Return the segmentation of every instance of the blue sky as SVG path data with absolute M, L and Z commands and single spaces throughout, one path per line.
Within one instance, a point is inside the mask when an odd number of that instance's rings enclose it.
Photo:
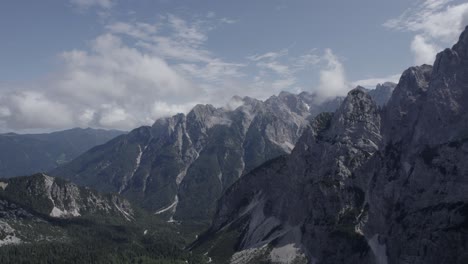
M 455 0 L 385 1 L 366 0 L 350 1 L 263 0 L 237 1 L 139 0 L 135 1 L 115 0 L 11 0 L 0 3 L 0 31 L 3 35 L 0 47 L 0 130 L 21 132 L 62 129 L 75 126 L 129 129 L 145 124 L 150 124 L 160 117 L 187 111 L 196 103 L 211 103 L 221 107 L 234 95 L 246 95 L 263 99 L 284 90 L 293 92 L 306 91 L 316 93 L 319 101 L 338 95 L 342 95 L 357 84 L 371 87 L 382 81 L 397 81 L 402 71 L 412 65 L 425 63 L 432 64 L 435 54 L 442 49 L 452 46 L 468 21 L 468 2 Z

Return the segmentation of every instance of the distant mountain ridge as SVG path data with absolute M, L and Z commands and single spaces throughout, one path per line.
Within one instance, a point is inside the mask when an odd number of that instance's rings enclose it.
M 18 134 L 12 133 L 0 134 L 0 178 L 27 175 L 38 172 L 45 172 L 53 169 L 59 165 L 69 161 L 93 147 L 102 144 L 115 137 L 124 134 L 125 132 L 114 130 L 90 129 L 75 128 L 67 130 L 50 133 L 38 134 Z
M 343 99 L 340 97 L 319 103 L 313 94 L 303 92 L 297 95 L 283 91 L 278 95 L 262 101 L 247 97 L 234 97 L 227 108 L 216 108 L 211 105 L 197 105 L 187 115 L 181 114 L 157 120 L 152 127 L 137 128 L 125 136 L 117 138 L 103 145 L 95 147 L 71 162 L 60 167 L 51 172 L 55 176 L 64 177 L 84 186 L 90 186 L 99 190 L 109 192 L 118 192 L 149 210 L 179 220 L 200 220 L 209 221 L 216 205 L 216 201 L 224 190 L 246 173 L 268 160 L 290 153 L 305 128 L 313 117 L 324 111 L 335 111 Z M 390 95 L 380 91 L 369 91 L 381 96 Z
M 329 264 L 342 263 L 387 264 L 400 263 L 431 264 L 450 263 L 461 264 L 468 263 L 468 149 L 468 26 L 454 46 L 439 53 L 433 66 L 423 65 L 406 69 L 388 101 L 382 109 L 365 90 L 359 87 L 351 91 L 335 113 L 324 113 L 316 117 L 300 138 L 291 154 L 268 162 L 247 174 L 225 191 L 219 202 L 211 228 L 194 243 L 192 250 L 206 253 L 216 263 L 245 264 L 268 263 L 306 263 Z
M 80 217 L 97 217 L 99 216 L 118 219 L 122 221 L 132 221 L 134 218 L 133 208 L 129 202 L 115 194 L 102 195 L 88 188 L 81 187 L 69 182 L 43 174 L 34 174 L 36 175 L 10 178 L 0 181 L 0 226 L 2 227 L 0 231 L 0 244 L 11 243 L 37 242 L 31 236 L 39 230 L 29 229 L 16 230 L 10 226 L 16 226 L 24 221 L 41 221 L 48 222 L 50 218 L 64 219 Z M 11 237 L 6 240 L 5 237 Z

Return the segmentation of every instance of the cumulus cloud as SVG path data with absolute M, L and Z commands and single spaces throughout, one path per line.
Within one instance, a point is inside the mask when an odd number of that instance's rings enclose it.
M 431 65 L 434 61 L 437 54 L 441 49 L 441 48 L 434 44 L 427 41 L 425 37 L 421 35 L 416 35 L 411 43 L 411 51 L 412 51 L 414 55 L 414 59 L 415 63 L 419 65 L 422 64 L 427 64 Z
M 211 103 L 222 105 L 236 94 L 263 97 L 271 95 L 294 84 L 295 80 L 287 71 L 285 66 L 273 63 L 265 67 L 275 74 L 283 73 L 282 78 L 265 79 L 262 84 L 269 89 L 255 90 L 256 86 L 246 81 L 248 61 L 240 62 L 227 61 L 209 51 L 206 47 L 209 32 L 215 29 L 214 25 L 231 24 L 211 14 L 208 22 L 199 18 L 191 19 L 183 19 L 172 14 L 166 14 L 153 23 L 133 22 L 116 22 L 106 25 L 103 33 L 90 42 L 86 49 L 78 49 L 62 52 L 59 56 L 61 63 L 61 71 L 53 72 L 47 80 L 35 83 L 34 88 L 12 89 L 3 89 L 0 93 L 0 125 L 4 130 L 27 131 L 40 129 L 53 130 L 78 126 L 84 127 L 88 126 L 106 128 L 131 129 L 141 125 L 152 124 L 157 118 L 187 111 L 197 103 Z M 81 4 L 90 6 L 92 2 L 80 2 Z
M 13 130 L 32 129 L 57 129 L 75 126 L 88 126 L 108 128 L 131 129 L 139 125 L 152 123 L 157 118 L 189 109 L 188 105 L 209 101 L 209 87 L 214 82 L 237 74 L 236 69 L 242 65 L 228 63 L 206 51 L 202 47 L 207 38 L 203 30 L 173 15 L 169 15 L 154 24 L 136 22 L 132 23 L 119 22 L 107 26 L 105 32 L 94 39 L 86 50 L 72 50 L 64 52 L 59 56 L 62 63 L 61 71 L 53 73 L 48 81 L 35 84 L 35 89 L 21 89 L 16 92 L 1 92 L 2 107 L 0 117 L 3 126 Z M 172 43 L 178 43 L 177 47 L 168 46 L 168 50 L 159 47 L 161 37 Z M 178 46 L 185 52 L 196 55 L 187 57 L 173 55 Z M 183 64 L 193 64 L 190 70 L 184 70 Z M 148 46 L 139 46 L 138 43 L 146 43 Z
M 436 52 L 440 50 L 440 47 L 446 47 L 455 43 L 458 37 L 468 22 L 468 3 L 464 3 L 460 1 L 450 0 L 420 0 L 412 7 L 406 10 L 401 16 L 389 20 L 384 23 L 385 27 L 396 30 L 414 32 L 415 34 L 410 46 L 415 58 L 415 63 L 424 63 L 433 64 Z
M 7 123 L 10 128 L 17 129 L 40 128 L 59 128 L 73 125 L 72 114 L 65 104 L 50 99 L 44 96 L 43 94 L 31 91 L 22 91 L 20 92 L 16 92 L 0 99 L 2 106 L 1 117 L 3 122 Z
M 326 62 L 326 67 L 320 71 L 320 81 L 317 91 L 316 89 L 317 94 L 321 100 L 325 100 L 331 97 L 336 96 L 343 96 L 349 91 L 350 87 L 346 79 L 345 71 L 343 65 L 338 58 L 331 49 L 327 49 L 324 54 L 323 58 Z
M 154 23 L 135 21 L 118 21 L 106 25 L 103 32 L 88 43 L 88 48 L 69 50 L 58 55 L 61 61 L 60 70 L 50 74 L 47 80 L 28 85 L 33 88 L 11 89 L 0 89 L 0 129 L 11 131 L 57 130 L 75 126 L 86 127 L 114 128 L 128 130 L 138 126 L 151 124 L 158 118 L 188 111 L 197 103 L 211 103 L 218 106 L 224 105 L 235 95 L 248 96 L 264 99 L 283 90 L 300 91 L 298 75 L 316 71 L 320 71 L 320 84 L 314 89 L 302 89 L 317 93 L 322 98 L 344 94 L 349 87 L 346 81 L 344 67 L 331 50 L 321 51 L 313 49 L 301 54 L 293 54 L 287 49 L 267 52 L 242 58 L 238 61 L 231 61 L 216 55 L 206 47 L 210 32 L 221 26 L 229 26 L 229 22 L 212 14 L 202 17 L 182 18 L 172 14 L 161 15 Z M 110 7 L 113 2 L 81 1 L 82 5 L 93 6 Z

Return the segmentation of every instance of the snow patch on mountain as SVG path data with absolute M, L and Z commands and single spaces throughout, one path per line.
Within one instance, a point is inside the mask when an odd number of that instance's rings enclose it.
M 272 249 L 270 253 L 270 260 L 274 263 L 286 263 L 284 264 L 293 263 L 298 259 L 305 259 L 305 255 L 301 252 L 300 248 L 295 245 L 297 244 L 292 243 L 291 244 L 287 244 L 283 246 L 275 248 Z
M 173 214 L 175 212 L 177 205 L 179 201 L 178 195 L 176 195 L 174 199 L 174 202 L 168 206 L 159 210 L 154 214 L 161 214 L 170 210 L 173 210 Z
M 62 210 L 54 206 L 51 212 L 50 211 L 50 216 L 53 217 L 66 217 L 71 216 L 76 217 L 81 215 L 78 211 L 78 209 L 76 208 L 71 209 L 73 210 L 68 211 L 64 209 Z

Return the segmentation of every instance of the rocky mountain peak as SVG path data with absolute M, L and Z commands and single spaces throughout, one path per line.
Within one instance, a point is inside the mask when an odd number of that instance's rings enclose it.
M 381 89 L 386 88 L 384 89 L 389 88 L 393 88 L 391 87 L 395 88 L 397 84 L 393 82 L 385 82 L 381 84 L 379 84 L 381 83 L 377 84 L 376 89 Z
M 462 71 L 466 74 L 468 71 L 465 67 L 458 67 L 462 65 L 467 65 L 468 61 L 468 26 L 460 36 L 458 41 L 452 48 L 448 48 L 438 54 L 434 63 L 434 68 L 435 78 L 437 78 L 437 75 L 444 75 L 452 73 L 452 75 L 455 71 L 459 72 Z
M 468 59 L 468 25 L 461 34 L 457 43 L 453 46 L 452 50 L 456 51 L 460 57 L 464 59 Z
M 377 105 L 382 106 L 386 105 L 388 101 L 391 97 L 394 90 L 397 85 L 397 84 L 390 82 L 385 82 L 382 84 L 377 84 L 375 89 L 371 90 L 368 92 L 373 98 Z
M 133 209 L 128 201 L 116 195 L 103 195 L 89 189 L 80 187 L 70 182 L 41 173 L 30 176 L 10 178 L 3 182 L 1 182 L 0 199 L 6 199 L 41 214 L 56 218 L 69 218 L 76 217 L 88 214 L 111 214 L 116 215 L 130 221 L 133 219 Z
M 204 251 L 217 263 L 276 263 L 271 256 L 288 255 L 289 259 L 278 263 L 318 263 L 322 264 L 349 263 L 383 264 L 392 263 L 467 263 L 467 219 L 468 198 L 466 194 L 468 169 L 466 162 L 468 154 L 468 69 L 464 54 L 468 40 L 468 33 L 463 33 L 458 44 L 440 54 L 434 67 L 427 65 L 412 67 L 405 71 L 386 106 L 379 108 L 369 90 L 359 87 L 350 91 L 336 112 L 319 114 L 304 132 L 290 155 L 270 161 L 251 171 L 226 190 L 221 198 L 212 228 L 201 243 Z M 229 261 L 221 262 L 219 252 L 226 252 L 226 244 L 236 246 L 227 248 L 234 253 Z
M 192 115 L 199 118 L 202 118 L 210 115 L 216 111 L 216 109 L 213 105 L 209 104 L 197 104 L 196 106 L 192 108 L 188 115 L 192 116 Z
M 425 97 L 432 75 L 432 66 L 428 65 L 420 65 L 422 66 L 411 67 L 404 71 L 397 86 L 394 90 L 392 96 L 387 104 L 385 108 L 383 117 L 384 135 L 387 139 L 395 142 L 400 141 L 404 138 L 410 136 L 407 132 L 411 130 L 407 129 L 413 126 L 417 119 L 420 108 L 416 102 L 420 101 L 422 97 Z
M 364 88 L 358 87 L 349 92 L 348 95 L 340 107 L 336 112 L 331 123 L 330 131 L 337 137 L 343 137 L 353 139 L 355 138 L 368 137 L 376 142 L 380 141 L 380 117 L 377 106 L 370 95 L 366 92 Z
M 437 55 L 432 74 L 427 90 L 427 95 L 417 105 L 421 109 L 421 114 L 418 118 L 419 127 L 415 130 L 415 135 L 413 141 L 435 144 L 441 143 L 449 138 L 451 140 L 465 136 L 468 132 L 468 128 L 467 124 L 468 118 L 468 27 L 461 35 L 457 44 L 454 45 L 452 49 L 446 49 Z

